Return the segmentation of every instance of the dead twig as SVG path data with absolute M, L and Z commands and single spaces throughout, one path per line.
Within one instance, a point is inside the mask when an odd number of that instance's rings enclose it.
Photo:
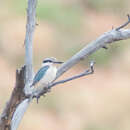
M 128 21 L 126 22 L 122 25 L 116 28 L 115 30 L 118 31 L 126 26 L 130 23 L 130 15 L 128 13 L 127 18 L 128 16 Z

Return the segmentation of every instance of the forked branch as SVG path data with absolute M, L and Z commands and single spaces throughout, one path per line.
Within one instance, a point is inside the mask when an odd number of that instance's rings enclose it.
M 58 70 L 56 79 L 60 77 L 61 75 L 67 71 L 76 64 L 82 60 L 86 58 L 90 55 L 95 52 L 99 49 L 103 47 L 106 47 L 107 45 L 116 41 L 124 40 L 130 38 L 130 30 L 128 29 L 121 29 L 123 28 L 129 24 L 130 22 L 130 18 L 128 14 L 128 21 L 124 24 L 116 28 L 111 30 L 111 31 L 105 33 L 99 37 L 94 41 L 93 41 L 90 43 L 86 45 L 86 46 L 73 56 L 61 66 Z M 33 95 L 36 95 L 36 97 L 40 97 L 43 94 L 47 93 L 50 88 L 53 88 L 51 87 L 54 83 L 54 86 L 60 83 L 55 82 L 50 85 L 45 87 L 44 88 L 44 89 L 37 93 L 37 90 L 36 93 Z M 63 81 L 65 80 L 61 81 L 61 82 L 65 82 Z M 69 78 L 68 80 L 70 80 Z

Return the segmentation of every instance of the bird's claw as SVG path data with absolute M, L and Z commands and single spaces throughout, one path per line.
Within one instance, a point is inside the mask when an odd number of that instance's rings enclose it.
M 36 98 L 37 104 L 38 104 L 40 96 L 37 96 Z

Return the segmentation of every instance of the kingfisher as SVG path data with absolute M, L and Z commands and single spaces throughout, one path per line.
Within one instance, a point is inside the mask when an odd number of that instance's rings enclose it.
M 42 63 L 42 66 L 38 71 L 34 77 L 33 81 L 30 87 L 35 86 L 33 87 L 38 86 L 38 88 L 42 88 L 40 87 L 45 88 L 43 87 L 49 84 L 54 81 L 56 77 L 57 69 L 56 64 L 61 64 L 64 62 L 59 61 L 55 58 L 51 57 L 52 58 L 45 58 Z M 37 90 L 37 87 L 36 88 Z

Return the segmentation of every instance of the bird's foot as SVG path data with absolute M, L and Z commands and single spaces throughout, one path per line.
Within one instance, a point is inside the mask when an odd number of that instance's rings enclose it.
M 37 103 L 38 105 L 39 101 L 40 96 L 38 96 L 36 98 Z

